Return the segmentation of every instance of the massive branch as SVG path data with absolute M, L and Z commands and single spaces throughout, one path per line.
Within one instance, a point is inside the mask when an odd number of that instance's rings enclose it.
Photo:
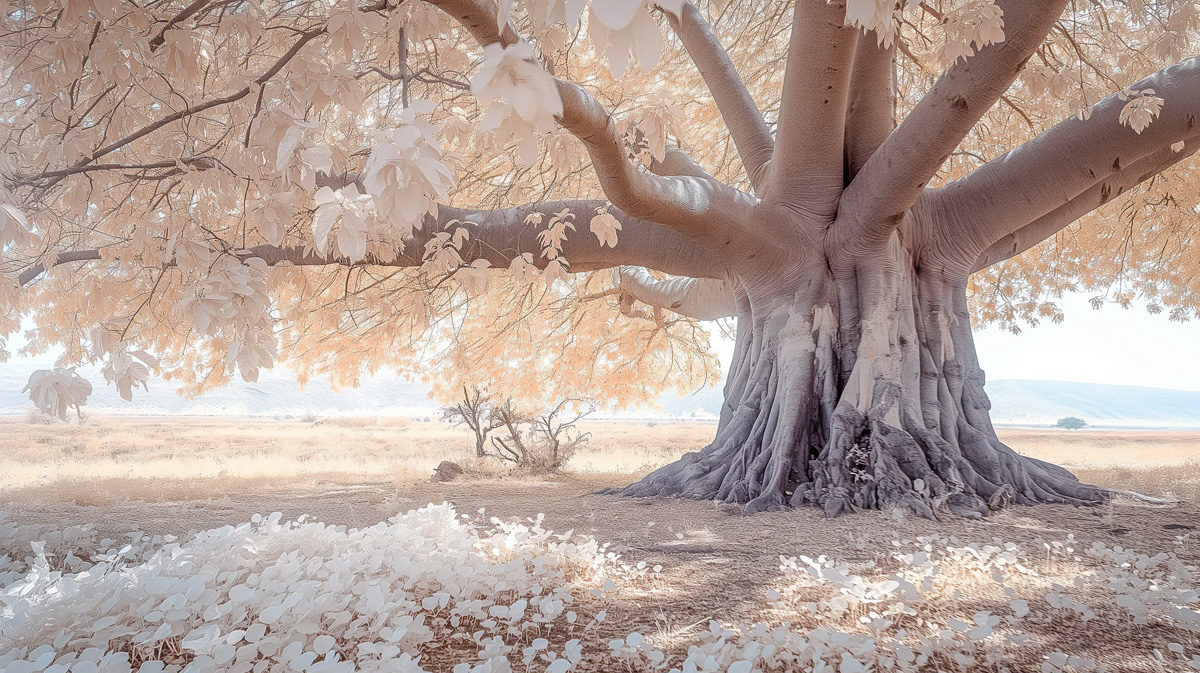
M 738 315 L 735 292 L 727 279 L 678 277 L 662 280 L 655 278 L 642 267 L 618 267 L 613 270 L 614 285 L 622 292 L 647 305 L 669 310 L 675 313 L 700 320 L 714 320 Z
M 768 171 L 765 201 L 772 203 L 784 203 L 798 207 L 821 220 L 832 221 L 844 183 L 843 168 L 845 122 L 848 92 L 859 30 L 845 25 L 845 2 L 796 2 L 782 93 L 776 148 L 777 156 L 786 157 L 786 161 L 773 161 Z
M 727 127 L 749 179 L 756 190 L 760 189 L 765 175 L 765 170 L 772 156 L 774 143 L 768 126 L 726 51 L 694 4 L 689 1 L 684 3 L 679 18 L 667 12 L 668 20 L 703 78 Z
M 1169 147 L 1163 148 L 1123 168 L 1087 189 L 1057 208 L 997 240 L 978 256 L 971 271 L 978 271 L 1016 256 L 1030 249 L 1092 211 L 1112 201 L 1118 196 L 1141 183 L 1146 182 L 1177 163 L 1195 154 L 1200 147 L 1200 136 L 1194 136 L 1179 150 Z
M 611 115 L 602 104 L 576 84 L 555 79 L 564 110 L 558 123 L 585 144 L 604 193 L 614 204 L 632 216 L 665 224 L 701 241 L 717 242 L 727 235 L 727 225 L 742 219 L 752 205 L 753 198 L 715 180 L 691 176 L 661 176 L 644 171 L 629 160 L 623 140 Z M 432 4 L 458 20 L 483 47 L 493 44 L 510 45 L 521 39 L 510 23 L 501 30 L 497 25 L 497 6 L 486 0 L 429 0 Z
M 1031 54 L 1040 46 L 1067 4 L 1067 0 L 1001 0 L 997 4 L 1003 9 L 1005 41 L 982 48 L 979 53 L 949 68 L 868 161 L 842 197 L 834 247 L 850 240 L 866 246 L 886 240 L 950 154 L 1010 86 Z
M 1096 104 L 1088 121 L 1069 118 L 1020 147 L 992 161 L 935 193 L 933 200 L 940 210 L 957 215 L 938 217 L 944 236 L 952 236 L 972 257 L 1019 230 L 1053 212 L 1055 222 L 1074 212 L 1074 218 L 1062 223 L 1059 229 L 1115 196 L 1118 188 L 1127 189 L 1183 158 L 1169 146 L 1200 135 L 1200 56 L 1159 71 L 1131 87 L 1136 90 L 1152 89 L 1165 100 L 1159 117 L 1140 133 L 1120 123 L 1120 115 L 1127 102 L 1115 94 Z
M 855 52 L 846 115 L 845 146 L 845 177 L 848 185 L 879 147 L 884 143 L 895 127 L 896 96 L 895 59 L 895 46 L 881 47 L 873 35 L 860 36 Z
M 436 217 L 427 217 L 424 226 L 408 239 L 394 259 L 368 259 L 356 262 L 342 257 L 324 255 L 307 247 L 260 245 L 249 248 L 249 256 L 260 257 L 270 265 L 286 262 L 302 266 L 338 265 L 343 266 L 368 265 L 392 267 L 416 267 L 422 264 L 427 242 L 440 232 L 453 232 L 461 226 L 472 234 L 458 252 L 466 265 L 483 258 L 494 268 L 507 268 L 514 258 L 530 252 L 537 268 L 545 268 L 547 261 L 538 235 L 545 227 L 525 223 L 530 214 L 541 214 L 543 223 L 564 210 L 570 213 L 576 228 L 563 243 L 561 254 L 572 272 L 586 272 L 628 265 L 645 267 L 673 275 L 701 278 L 725 278 L 725 268 L 721 261 L 698 244 L 666 226 L 637 219 L 611 207 L 608 211 L 622 223 L 617 247 L 603 246 L 586 224 L 606 202 L 601 200 L 572 200 L 547 202 L 490 211 L 480 211 L 441 207 Z M 55 265 L 99 260 L 103 258 L 100 250 L 76 250 L 60 253 Z M 18 283 L 23 287 L 45 272 L 46 268 L 39 262 L 18 275 Z

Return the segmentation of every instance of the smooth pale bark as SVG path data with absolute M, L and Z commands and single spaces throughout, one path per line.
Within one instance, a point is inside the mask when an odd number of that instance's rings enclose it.
M 879 45 L 874 32 L 859 37 L 852 68 L 852 77 L 846 113 L 845 148 L 845 180 L 848 185 L 895 128 L 896 99 L 895 95 L 896 77 L 895 46 L 883 47 Z
M 1005 41 L 984 48 L 976 55 L 949 68 L 867 162 L 842 196 L 834 246 L 852 252 L 873 251 L 890 236 L 940 167 L 971 129 L 1008 89 L 1031 54 L 1040 46 L 1067 4 L 1067 0 L 1001 0 L 996 4 L 1003 10 Z
M 637 301 L 651 306 L 668 310 L 680 315 L 700 320 L 714 320 L 737 316 L 737 302 L 736 293 L 732 283 L 723 278 L 688 278 L 680 277 L 665 279 L 656 279 L 644 267 L 622 267 L 612 269 L 614 286 Z
M 1177 163 L 1194 155 L 1200 148 L 1200 138 L 1194 137 L 1185 142 L 1184 149 L 1178 150 L 1168 147 L 1159 150 L 1122 169 L 1050 212 L 996 241 L 977 257 L 971 271 L 978 271 L 1016 256 L 1032 248 L 1092 211 L 1115 200 L 1124 192 L 1152 178 Z
M 1192 58 L 1151 75 L 1134 85 L 1134 89 L 1152 89 L 1165 100 L 1159 117 L 1140 133 L 1119 122 L 1120 112 L 1127 103 L 1115 94 L 1100 101 L 1085 122 L 1070 117 L 1020 147 L 997 158 L 963 178 L 936 192 L 937 207 L 947 212 L 961 213 L 961 217 L 943 219 L 950 228 L 942 234 L 970 245 L 976 255 L 1004 237 L 1095 189 L 1104 194 L 1104 199 L 1092 199 L 1097 205 L 1110 199 L 1118 185 L 1127 188 L 1171 165 L 1154 159 L 1131 172 L 1126 171 L 1154 154 L 1161 154 L 1166 161 L 1172 157 L 1170 146 L 1200 135 L 1200 58 Z M 1092 209 L 1081 210 L 1081 202 L 1069 207 L 1080 216 Z
M 774 142 L 766 123 L 728 55 L 697 8 L 690 1 L 683 5 L 680 17 L 668 15 L 668 19 L 704 80 L 714 100 L 733 141 L 745 170 L 756 190 L 761 187 L 774 147 Z
M 417 267 L 422 263 L 426 243 L 440 232 L 452 232 L 461 227 L 471 233 L 459 252 L 466 265 L 484 258 L 495 268 L 508 268 L 513 258 L 530 252 L 535 266 L 544 269 L 548 261 L 543 255 L 538 235 L 550 218 L 564 211 L 570 212 L 575 228 L 563 243 L 562 253 L 573 272 L 595 271 L 626 265 L 644 267 L 665 273 L 696 278 L 725 278 L 725 269 L 719 257 L 668 227 L 634 218 L 611 206 L 608 210 L 622 225 L 616 247 L 603 246 L 587 225 L 599 209 L 608 205 L 603 200 L 572 200 L 547 202 L 491 211 L 477 211 L 441 206 L 436 217 L 427 216 L 423 228 L 414 232 L 393 260 L 370 259 L 355 262 L 346 258 L 323 255 L 311 249 L 265 245 L 253 246 L 246 252 L 273 265 L 285 262 L 301 266 L 342 266 L 365 265 L 395 267 Z M 68 251 L 60 255 L 57 264 L 101 260 L 100 250 Z M 25 286 L 47 271 L 39 262 L 23 271 L 18 277 L 19 285 Z M 542 225 L 530 225 L 526 221 L 530 214 L 542 215 Z
M 862 508 L 903 508 L 931 518 L 943 510 L 965 517 L 981 517 L 1012 502 L 1090 504 L 1105 501 L 1106 491 L 1080 483 L 1066 470 L 1018 455 L 998 440 L 988 418 L 983 374 L 975 357 L 965 296 L 966 275 L 918 269 L 915 256 L 893 236 L 886 257 L 859 263 L 848 288 L 819 264 L 796 269 L 790 293 L 746 284 L 744 300 L 739 301 L 738 341 L 725 392 L 726 400 L 714 442 L 619 492 L 632 496 L 673 495 L 746 504 L 748 511 L 777 510 L 804 504 L 820 506 L 831 516 Z M 860 323 L 854 340 L 843 340 L 838 315 Z M 845 296 L 853 296 L 852 306 L 841 305 Z
M 844 183 L 843 172 L 844 139 L 848 89 L 859 30 L 844 25 L 845 1 L 832 2 L 796 2 L 783 87 L 775 152 L 785 161 L 773 161 L 767 173 L 764 200 L 770 203 L 783 204 L 800 209 L 820 226 L 832 221 Z

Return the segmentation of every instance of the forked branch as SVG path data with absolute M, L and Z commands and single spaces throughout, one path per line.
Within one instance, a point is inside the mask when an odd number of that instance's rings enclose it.
M 975 125 L 1012 84 L 1026 61 L 1043 42 L 1067 4 L 1067 0 L 1000 0 L 998 4 L 1003 11 L 1005 40 L 982 49 L 975 55 L 950 67 L 867 162 L 843 195 L 839 211 L 839 228 L 834 233 L 838 245 L 871 246 L 886 240 L 944 162 Z
M 713 180 L 687 176 L 658 176 L 639 169 L 628 157 L 622 138 L 608 110 L 592 96 L 575 84 L 556 79 L 564 111 L 558 123 L 584 143 L 607 198 L 630 215 L 668 225 L 700 240 L 715 240 L 726 235 L 725 223 L 736 221 L 749 209 L 751 199 L 737 190 Z M 501 31 L 497 24 L 497 6 L 487 0 L 430 0 L 430 4 L 435 5 L 460 22 L 481 45 L 501 44 L 506 46 L 521 40 L 510 23 Z
M 768 126 L 726 51 L 698 9 L 690 1 L 684 3 L 679 18 L 667 13 L 668 20 L 703 78 L 727 127 L 749 179 L 756 190 L 761 187 L 767 166 L 772 156 L 774 143 Z
M 796 206 L 819 219 L 831 222 L 836 211 L 837 200 L 844 186 L 843 171 L 844 139 L 847 101 L 858 30 L 845 25 L 845 1 L 827 2 L 821 1 L 796 1 L 783 88 L 775 153 L 787 161 L 773 161 L 768 172 L 765 201 Z

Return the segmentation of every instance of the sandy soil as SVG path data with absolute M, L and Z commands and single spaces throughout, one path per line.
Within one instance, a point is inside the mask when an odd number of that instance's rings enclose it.
M 59 503 L 10 506 L 12 517 L 24 524 L 56 526 L 93 523 L 101 536 L 118 537 L 131 529 L 175 535 L 247 520 L 253 513 L 278 511 L 291 518 L 304 513 L 326 522 L 351 526 L 368 526 L 396 513 L 432 502 L 449 501 L 466 513 L 486 507 L 487 514 L 507 519 L 546 515 L 546 527 L 561 531 L 572 529 L 615 544 L 629 560 L 664 565 L 662 579 L 651 591 L 616 597 L 604 629 L 606 639 L 635 631 L 655 635 L 661 647 L 685 648 L 690 634 L 713 619 L 732 624 L 777 619 L 765 605 L 764 592 L 779 585 L 779 556 L 827 554 L 854 563 L 885 558 L 895 537 L 907 539 L 938 533 L 967 541 L 987 542 L 997 538 L 1036 550 L 1043 540 L 1063 540 L 1072 532 L 1082 548 L 1096 541 L 1150 551 L 1174 548 L 1190 565 L 1200 563 L 1200 545 L 1175 546 L 1176 537 L 1200 526 L 1200 507 L 1193 503 L 1158 508 L 1120 500 L 1112 508 L 1016 507 L 982 522 L 951 518 L 936 522 L 869 511 L 829 521 L 812 508 L 746 518 L 734 507 L 671 499 L 641 500 L 591 494 L 596 489 L 621 483 L 612 474 L 550 480 L 491 480 L 442 484 L 382 482 L 351 484 L 318 481 L 308 485 L 265 489 L 234 490 L 214 498 L 175 503 L 130 502 L 102 507 Z M 1111 627 L 1099 624 L 1081 630 L 1048 629 L 1040 635 L 1049 648 L 1113 663 L 1123 662 L 1118 670 L 1159 670 L 1128 659 L 1128 637 L 1163 642 L 1151 627 L 1140 627 L 1116 640 L 1096 637 Z M 979 604 L 960 606 L 968 615 L 979 609 L 1001 610 L 989 599 L 979 599 Z M 1200 638 L 1188 644 L 1190 652 L 1200 648 Z
M 1200 498 L 1196 498 L 1200 436 L 1177 433 L 1066 433 L 1062 431 L 1016 431 L 1005 433 L 1013 445 L 1040 446 L 1039 457 L 1066 463 L 1094 481 L 1117 487 L 1188 495 L 1179 505 L 1151 506 L 1123 498 L 1104 508 L 1016 507 L 979 522 L 950 517 L 938 522 L 884 512 L 866 512 L 829 520 L 813 508 L 745 517 L 737 507 L 671 499 L 631 499 L 593 494 L 599 488 L 625 484 L 637 474 L 680 453 L 713 428 L 702 424 L 609 424 L 615 426 L 594 445 L 619 449 L 621 456 L 581 455 L 581 471 L 546 479 L 500 475 L 446 483 L 428 483 L 413 465 L 395 476 L 352 474 L 326 470 L 279 480 L 263 474 L 197 476 L 187 496 L 124 489 L 147 476 L 135 470 L 120 477 L 96 478 L 70 474 L 63 479 L 5 485 L 0 494 L 13 521 L 55 527 L 91 523 L 102 536 L 117 537 L 133 529 L 174 535 L 248 520 L 252 514 L 279 511 L 289 518 L 305 514 L 328 523 L 362 527 L 427 503 L 449 501 L 468 514 L 485 507 L 488 516 L 528 518 L 545 513 L 546 526 L 557 531 L 572 529 L 618 545 L 627 559 L 663 565 L 662 579 L 647 590 L 616 596 L 605 630 L 616 636 L 636 631 L 653 635 L 665 649 L 685 650 L 689 635 L 713 619 L 732 624 L 781 620 L 765 606 L 764 593 L 780 582 L 779 556 L 828 555 L 854 563 L 889 559 L 892 540 L 941 533 L 965 542 L 1003 540 L 1033 551 L 1073 533 L 1080 548 L 1097 541 L 1152 553 L 1170 549 L 1191 565 L 1200 564 L 1200 541 L 1180 542 L 1180 537 L 1200 528 Z M 1068 628 L 1050 622 L 1034 636 L 1051 649 L 1100 659 L 1116 670 L 1173 670 L 1155 666 L 1147 656 L 1152 643 L 1166 642 L 1155 627 L 1096 623 Z M 964 587 L 962 608 L 997 610 L 994 599 Z M 307 437 L 336 442 L 319 450 L 347 453 L 346 434 L 325 436 L 310 428 Z M 1200 651 L 1200 637 L 1182 641 L 1190 652 Z M 18 428 L 16 421 L 0 423 L 0 437 Z M 84 446 L 72 466 L 86 466 L 87 442 Z M 626 467 L 621 473 L 595 470 L 614 463 Z M 120 432 L 144 435 L 143 428 L 124 425 Z M 1069 582 L 1070 568 L 1058 567 L 1055 571 Z M 203 427 L 175 431 L 204 433 Z

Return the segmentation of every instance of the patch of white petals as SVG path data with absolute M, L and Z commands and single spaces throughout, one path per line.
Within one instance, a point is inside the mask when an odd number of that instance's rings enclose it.
M 944 67 L 949 67 L 961 59 L 965 60 L 984 47 L 1005 41 L 1003 10 L 992 0 L 976 0 L 946 13 L 943 22 L 946 42 L 939 52 L 939 59 Z
M 1200 626 L 1196 570 L 1172 553 L 1144 554 L 1096 542 L 1085 548 L 1071 536 L 1030 551 L 1001 540 L 971 544 L 938 534 L 879 546 L 858 540 L 859 552 L 875 551 L 875 561 L 846 562 L 822 557 L 781 557 L 782 578 L 765 596 L 784 623 L 733 627 L 714 621 L 694 636 L 681 656 L 668 655 L 658 637 L 636 632 L 600 640 L 595 627 L 608 615 L 590 600 L 659 580 L 661 567 L 632 563 L 592 539 L 547 531 L 541 521 L 475 523 L 446 504 L 411 511 L 369 528 L 351 529 L 300 520 L 282 524 L 280 514 L 198 533 L 186 541 L 131 532 L 128 541 L 101 540 L 86 526 L 56 531 L 16 523 L 0 511 L 0 550 L 31 549 L 32 553 L 0 556 L 0 671 L 88 671 L 395 671 L 452 670 L 456 673 L 502 673 L 519 670 L 563 673 L 598 666 L 603 670 L 744 673 L 793 670 L 861 673 L 990 670 L 1078 673 L 1112 670 L 1087 657 L 1063 652 L 1024 630 L 1072 632 L 1095 620 L 1144 626 L 1145 650 L 1127 662 L 1149 670 L 1200 670 L 1200 653 L 1188 651 Z
M 332 169 L 333 163 L 331 151 L 328 146 L 312 140 L 308 137 L 308 131 L 317 125 L 313 122 L 296 122 L 296 125 L 287 128 L 276 150 L 276 160 L 275 167 L 289 183 L 298 186 L 310 194 L 316 187 L 317 173 L 329 173 Z
M 77 529 L 32 543 L 33 555 L 21 561 L 0 556 L 0 669 L 13 673 L 36 671 L 225 671 L 243 673 L 287 670 L 321 672 L 381 671 L 420 672 L 430 651 L 455 644 L 461 658 L 454 671 L 511 671 L 517 663 L 524 670 L 571 671 L 582 660 L 585 639 L 604 615 L 586 619 L 572 610 L 584 587 L 622 576 L 616 555 L 592 539 L 552 533 L 537 520 L 476 526 L 444 504 L 411 511 L 370 527 L 356 529 L 256 515 L 250 522 L 200 532 L 187 540 L 131 534 L 129 544 L 105 540 L 94 555 L 70 550 L 72 541 L 95 542 L 89 530 Z M 32 534 L 0 515 L 0 539 Z
M 66 420 L 67 411 L 73 407 L 79 411 L 93 390 L 91 384 L 81 376 L 75 373 L 75 367 L 57 367 L 51 370 L 37 370 L 32 372 L 22 393 L 28 392 L 31 400 L 37 409 L 48 415 Z
M 992 543 L 962 543 L 950 537 L 933 536 L 892 541 L 893 553 L 886 563 L 871 561 L 852 564 L 823 557 L 781 557 L 782 583 L 765 595 L 777 612 L 820 625 L 811 629 L 764 624 L 732 628 L 713 622 L 676 671 L 691 673 L 714 671 L 819 670 L 825 671 L 1034 670 L 1038 667 L 1019 668 L 1019 662 L 1039 661 L 1042 673 L 1110 670 L 1090 658 L 1054 651 L 1038 653 L 1022 624 L 1044 630 L 1086 628 L 1078 625 L 1101 617 L 1111 624 L 1132 623 L 1195 633 L 1200 627 L 1200 600 L 1195 581 L 1195 571 L 1170 552 L 1150 556 L 1096 542 L 1087 551 L 1076 550 L 1074 538 L 1044 543 L 1044 558 L 997 539 Z M 961 601 L 966 597 L 997 596 L 986 602 L 1005 606 L 996 612 L 966 608 Z M 1192 665 L 1183 647 L 1173 641 L 1163 644 L 1180 668 Z M 1044 601 L 1017 598 L 1044 590 Z M 1071 576 L 1068 587 L 1054 580 Z
M 617 232 L 621 230 L 622 226 L 615 216 L 608 212 L 607 208 L 603 208 L 599 210 L 597 215 L 591 219 L 589 227 L 592 233 L 596 236 L 600 243 L 601 247 L 607 246 L 615 249 L 618 238 Z
M 491 267 L 491 263 L 487 259 L 480 258 L 473 261 L 471 264 L 460 267 L 456 275 L 462 285 L 471 296 L 482 294 L 486 289 L 487 285 L 487 270 Z
M 563 114 L 563 104 L 554 78 L 533 60 L 533 49 L 528 43 L 519 42 L 505 47 L 495 44 L 487 46 L 483 52 L 483 64 L 478 72 L 471 80 L 471 92 L 488 106 L 479 125 L 480 132 L 497 132 L 503 141 L 514 137 L 518 143 L 521 160 L 528 166 L 536 162 L 539 150 L 538 138 L 556 129 L 556 118 Z
M 1120 113 L 1118 122 L 1129 127 L 1139 134 L 1143 131 L 1157 118 L 1164 103 L 1164 99 L 1155 95 L 1153 88 L 1143 90 L 1124 90 L 1118 94 L 1119 99 L 1127 101 Z
M 665 159 L 670 134 L 679 139 L 683 135 L 681 125 L 684 115 L 683 110 L 678 106 L 673 104 L 669 96 L 662 91 L 651 96 L 645 109 L 641 111 L 640 119 L 634 124 L 627 124 L 623 132 L 626 142 L 638 153 L 639 158 L 648 166 L 651 158 L 661 162 Z
M 576 230 L 573 222 L 575 215 L 568 208 L 551 214 L 544 229 L 536 234 L 541 248 L 541 256 L 548 261 L 542 273 L 542 278 L 548 286 L 558 281 L 567 282 L 569 270 L 569 262 L 563 255 L 563 248 L 568 236 L 568 231 Z M 541 226 L 545 217 L 543 213 L 533 211 L 525 219 L 526 225 Z M 610 232 L 611 242 L 615 245 L 616 230 Z M 606 226 L 602 221 L 601 229 L 602 233 Z
M 919 0 L 908 0 L 897 7 L 897 3 L 893 0 L 847 0 L 845 25 L 858 27 L 865 31 L 875 31 L 880 45 L 890 45 L 894 41 L 899 22 L 896 17 L 905 6 L 911 7 L 919 5 Z
M 660 59 L 663 49 L 662 35 L 651 11 L 655 6 L 678 17 L 685 0 L 602 0 L 589 3 L 585 0 L 526 0 L 519 4 L 531 21 L 542 52 L 548 56 L 565 47 L 571 33 L 577 30 L 586 10 L 588 17 L 588 35 L 596 51 L 607 56 L 610 70 L 619 77 L 626 72 L 632 60 L 636 60 L 643 71 L 648 72 Z M 499 0 L 498 25 L 502 31 L 519 5 L 512 0 Z
M 431 39 L 437 39 L 442 36 L 450 33 L 458 27 L 456 20 L 447 13 L 426 2 L 405 2 L 400 4 L 393 16 L 398 26 L 404 29 L 412 42 L 418 42 Z
M 266 241 L 272 245 L 281 245 L 289 229 L 293 225 L 295 218 L 295 200 L 296 194 L 293 190 L 269 194 L 250 207 L 250 219 Z
M 589 20 L 589 36 L 597 51 L 607 54 L 611 71 L 619 78 L 627 70 L 631 59 L 636 60 L 643 72 L 649 72 L 661 57 L 663 47 L 661 34 L 657 23 L 650 13 L 652 7 L 657 6 L 670 13 L 679 16 L 684 0 L 664 0 L 656 3 L 646 0 L 612 0 L 592 2 Z
M 131 348 L 129 343 L 122 340 L 123 327 L 127 324 L 120 321 L 112 321 L 116 324 L 96 326 L 91 333 L 93 357 L 106 361 L 101 372 L 107 382 L 116 386 L 121 397 L 127 401 L 132 401 L 132 391 L 138 384 L 148 391 L 148 383 L 152 370 L 158 368 L 158 360 L 144 350 Z
M 260 369 L 272 369 L 276 355 L 276 344 L 273 331 L 274 321 L 270 312 L 271 303 L 267 286 L 268 267 L 260 257 L 250 257 L 244 261 L 230 254 L 218 254 L 203 246 L 190 246 L 191 251 L 202 260 L 211 260 L 207 267 L 197 266 L 192 271 L 198 277 L 175 307 L 175 312 L 187 319 L 192 330 L 227 345 L 224 360 L 229 371 L 239 371 L 245 381 L 256 382 Z
M 369 231 L 368 222 L 373 219 L 373 204 L 370 196 L 359 193 L 355 185 L 349 185 L 336 191 L 327 186 L 319 188 L 314 196 L 315 210 L 312 223 L 316 249 L 323 254 L 331 252 L 330 241 L 336 241 L 336 253 L 353 261 L 359 261 L 366 257 Z M 336 238 L 331 239 L 332 228 L 340 221 Z
M 377 13 L 360 11 L 356 3 L 351 0 L 342 0 L 329 9 L 328 29 L 330 36 L 330 43 L 333 48 L 345 55 L 349 60 L 356 51 L 361 52 L 366 44 L 367 33 L 379 31 L 380 19 Z
M 0 247 L 12 244 L 22 244 L 26 242 L 30 233 L 27 219 L 22 212 L 13 205 L 0 201 Z M 0 191 L 0 199 L 4 196 Z
M 158 360 L 143 350 L 128 350 L 122 346 L 116 352 L 112 353 L 102 369 L 102 374 L 108 383 L 116 385 L 120 395 L 126 401 L 132 401 L 132 389 L 138 385 L 148 390 L 147 382 L 153 369 L 158 367 Z
M 415 228 L 422 228 L 425 216 L 436 216 L 438 200 L 447 200 L 455 184 L 454 173 L 445 163 L 449 156 L 443 149 L 437 137 L 438 129 L 426 120 L 416 115 L 417 109 L 425 109 L 423 104 L 403 110 L 401 116 L 402 126 L 388 132 L 371 153 L 365 165 L 363 183 L 373 202 L 376 218 L 371 233 L 373 238 L 398 244 L 411 235 Z
M 427 273 L 434 275 L 443 275 L 452 274 L 465 264 L 460 253 L 462 246 L 470 237 L 470 231 L 464 227 L 458 226 L 452 231 L 444 231 L 436 233 L 425 245 L 422 268 Z
M 523 284 L 529 283 L 541 276 L 541 272 L 535 265 L 532 253 L 526 252 L 512 258 L 509 269 L 515 281 Z

